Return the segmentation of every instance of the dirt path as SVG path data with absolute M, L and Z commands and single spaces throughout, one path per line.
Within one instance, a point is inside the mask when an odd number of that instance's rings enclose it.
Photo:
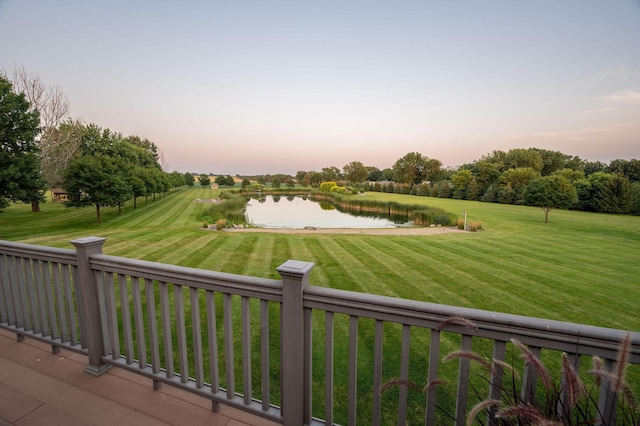
M 348 234 L 371 235 L 391 235 L 410 236 L 433 235 L 438 235 L 450 233 L 457 233 L 466 232 L 453 227 L 413 227 L 409 228 L 333 228 L 301 229 L 273 228 L 227 228 L 223 232 L 261 232 L 291 234 L 310 235 L 319 234 Z

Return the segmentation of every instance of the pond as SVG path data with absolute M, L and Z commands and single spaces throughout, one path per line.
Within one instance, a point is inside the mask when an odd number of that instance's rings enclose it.
M 251 198 L 246 206 L 246 215 L 247 223 L 253 226 L 267 228 L 279 228 L 302 229 L 306 227 L 319 228 L 392 228 L 411 225 L 407 222 L 398 223 L 388 218 L 367 216 L 358 216 L 337 210 L 336 208 L 327 203 L 319 203 L 305 197 L 294 196 L 282 197 L 267 196 L 259 198 Z

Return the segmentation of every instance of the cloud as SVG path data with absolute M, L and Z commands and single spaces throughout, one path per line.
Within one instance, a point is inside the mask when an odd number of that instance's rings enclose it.
M 603 96 L 602 99 L 608 102 L 616 103 L 620 103 L 628 105 L 630 104 L 635 105 L 640 105 L 640 90 L 630 89 L 621 90 L 611 94 Z
M 597 86 L 606 85 L 614 83 L 614 84 L 622 82 L 636 81 L 640 76 L 640 69 L 623 66 L 621 67 L 608 69 L 592 75 L 576 83 L 580 86 Z

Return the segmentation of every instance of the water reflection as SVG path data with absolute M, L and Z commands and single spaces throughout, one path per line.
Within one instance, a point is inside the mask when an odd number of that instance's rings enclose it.
M 281 228 L 302 229 L 306 227 L 323 228 L 395 228 L 402 224 L 396 223 L 386 217 L 358 216 L 340 211 L 327 202 L 318 203 L 304 197 L 295 197 L 289 196 L 283 199 L 279 196 L 263 196 L 259 198 L 251 198 L 246 207 L 247 223 L 255 226 L 267 228 Z

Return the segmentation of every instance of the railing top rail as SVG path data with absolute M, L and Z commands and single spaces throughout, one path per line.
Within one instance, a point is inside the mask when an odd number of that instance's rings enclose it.
M 494 312 L 369 294 L 310 286 L 306 290 L 304 296 L 305 307 L 418 326 L 434 329 L 447 320 L 453 317 L 462 317 L 474 323 L 478 330 L 455 325 L 448 325 L 444 330 L 496 340 L 505 341 L 515 338 L 526 344 L 573 353 L 614 358 L 620 344 L 628 332 L 621 330 Z M 631 331 L 631 363 L 640 365 L 640 333 Z
M 143 278 L 208 290 L 225 292 L 250 297 L 256 297 L 268 300 L 281 301 L 282 297 L 282 282 L 277 280 L 219 272 L 139 260 L 100 254 L 90 257 L 91 268 L 95 270 L 128 275 Z
M 50 247 L 0 240 L 0 254 L 29 258 L 39 260 L 62 263 L 77 266 L 76 254 L 75 250 Z

